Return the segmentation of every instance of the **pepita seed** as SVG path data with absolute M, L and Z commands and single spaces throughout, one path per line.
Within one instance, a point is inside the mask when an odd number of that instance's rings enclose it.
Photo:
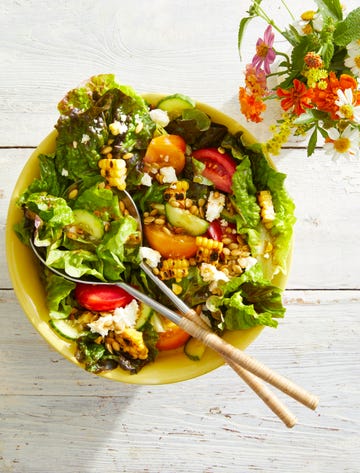
M 188 198 L 186 198 L 185 203 L 185 208 L 192 208 L 190 207 L 194 204 L 193 203 L 192 199 Z
M 145 220 L 143 220 L 145 225 L 147 225 L 153 222 L 154 222 L 155 218 L 154 216 L 148 216 L 143 219 Z
M 78 190 L 79 189 L 75 188 L 73 189 L 69 192 L 68 197 L 70 199 L 75 199 L 77 197 L 78 193 Z
M 103 147 L 100 152 L 102 155 L 106 155 L 112 151 L 112 147 L 107 145 L 108 146 Z
M 162 229 L 167 235 L 171 235 L 172 234 L 170 230 L 164 225 L 162 228 Z
M 139 122 L 135 129 L 135 133 L 140 133 L 143 128 L 144 125 L 143 122 Z

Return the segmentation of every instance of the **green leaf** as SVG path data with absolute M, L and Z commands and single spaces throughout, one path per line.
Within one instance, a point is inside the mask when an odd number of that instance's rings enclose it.
M 317 142 L 317 128 L 315 128 L 309 140 L 307 151 L 307 155 L 308 157 L 312 155 L 315 149 Z
M 323 46 L 321 51 L 321 55 L 324 62 L 324 67 L 327 68 L 328 68 L 333 56 L 334 52 L 334 45 L 332 41 L 327 41 Z
M 334 18 L 337 20 L 342 20 L 343 17 L 341 5 L 339 0 L 315 0 L 323 16 L 329 16 Z
M 334 34 L 334 41 L 336 45 L 341 46 L 345 46 L 354 40 L 360 37 L 359 36 L 360 11 L 360 7 L 352 11 L 351 11 L 344 21 L 339 22 L 336 27 Z
M 245 17 L 241 19 L 239 26 L 238 33 L 238 49 L 240 57 L 241 59 L 241 47 L 244 34 L 247 26 L 250 21 L 251 20 L 255 17 L 251 16 L 248 16 L 250 17 Z

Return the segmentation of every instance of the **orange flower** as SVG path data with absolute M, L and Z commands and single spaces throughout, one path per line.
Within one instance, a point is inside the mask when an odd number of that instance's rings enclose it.
M 241 110 L 246 119 L 257 123 L 262 121 L 261 113 L 266 110 L 266 106 L 260 98 L 256 95 L 250 93 L 249 95 L 244 87 L 240 87 L 239 92 L 239 99 Z
M 246 88 L 253 94 L 259 96 L 259 98 L 264 96 L 268 94 L 267 84 L 266 79 L 266 75 L 264 71 L 260 69 L 258 70 L 251 64 L 246 65 L 245 80 Z
M 289 111 L 292 107 L 296 115 L 300 115 L 305 112 L 307 108 L 312 108 L 313 89 L 307 89 L 306 85 L 297 79 L 294 79 L 293 84 L 293 88 L 288 90 L 279 88 L 277 92 L 278 97 L 282 98 L 281 103 L 282 110 Z
M 342 74 L 338 80 L 335 73 L 332 71 L 327 79 L 325 79 L 326 83 L 326 87 L 321 89 L 317 87 L 314 92 L 314 96 L 313 101 L 318 109 L 319 110 L 329 113 L 331 118 L 335 120 L 339 119 L 337 113 L 339 109 L 338 105 L 336 103 L 338 100 L 338 96 L 337 92 L 339 89 L 343 90 L 349 89 L 353 90 L 355 96 L 357 99 L 357 84 L 356 80 L 352 77 L 346 74 Z

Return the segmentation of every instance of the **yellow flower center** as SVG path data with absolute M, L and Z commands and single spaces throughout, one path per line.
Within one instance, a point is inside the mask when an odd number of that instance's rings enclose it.
M 360 55 L 359 55 L 355 57 L 354 60 L 355 65 L 359 68 L 360 68 Z
M 266 57 L 268 52 L 269 48 L 266 44 L 262 43 L 256 47 L 256 52 L 259 57 L 264 58 Z
M 340 153 L 344 153 L 348 151 L 351 145 L 350 139 L 343 137 L 340 138 L 334 141 L 334 147 L 336 151 Z
M 351 105 L 347 104 L 340 106 L 339 110 L 343 118 L 350 119 L 354 118 L 353 117 L 353 108 Z
M 316 13 L 316 12 L 312 10 L 309 10 L 302 13 L 301 18 L 304 21 L 309 21 L 313 20 Z

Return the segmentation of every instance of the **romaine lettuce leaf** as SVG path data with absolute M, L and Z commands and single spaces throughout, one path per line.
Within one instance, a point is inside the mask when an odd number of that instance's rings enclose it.
M 211 296 L 207 302 L 207 307 L 213 312 L 220 310 L 223 315 L 223 319 L 218 328 L 232 330 L 247 329 L 259 325 L 263 325 L 276 327 L 278 323 L 276 319 L 284 316 L 285 312 L 281 299 L 282 289 L 272 285 L 264 276 L 260 265 L 257 264 L 245 271 L 241 276 L 232 279 L 228 282 L 221 285 L 223 292 L 223 296 Z
M 257 190 L 253 182 L 251 163 L 249 158 L 245 157 L 237 167 L 232 180 L 233 196 L 231 199 L 233 204 L 239 213 L 239 217 L 237 219 L 237 227 L 239 234 L 244 229 L 257 227 L 260 221 L 260 209 L 257 203 L 257 198 L 256 196 Z
M 46 289 L 46 299 L 50 318 L 57 319 L 67 318 L 70 314 L 73 308 L 74 302 L 69 296 L 75 287 L 75 283 L 53 274 L 50 270 L 45 270 L 46 279 L 44 278 Z
M 97 184 L 84 190 L 77 198 L 74 203 L 74 209 L 84 209 L 95 214 L 104 221 L 108 221 L 111 219 L 117 219 L 121 217 L 119 206 L 119 198 L 112 190 L 99 187 Z
M 109 230 L 105 234 L 103 239 L 96 249 L 96 253 L 103 263 L 103 277 L 109 281 L 117 281 L 121 279 L 121 275 L 125 271 L 127 262 L 134 263 L 138 263 L 140 262 L 138 254 L 138 245 L 130 246 L 132 245 L 127 244 L 129 237 L 136 235 L 138 230 L 138 225 L 135 219 L 129 215 L 119 220 L 111 222 Z

